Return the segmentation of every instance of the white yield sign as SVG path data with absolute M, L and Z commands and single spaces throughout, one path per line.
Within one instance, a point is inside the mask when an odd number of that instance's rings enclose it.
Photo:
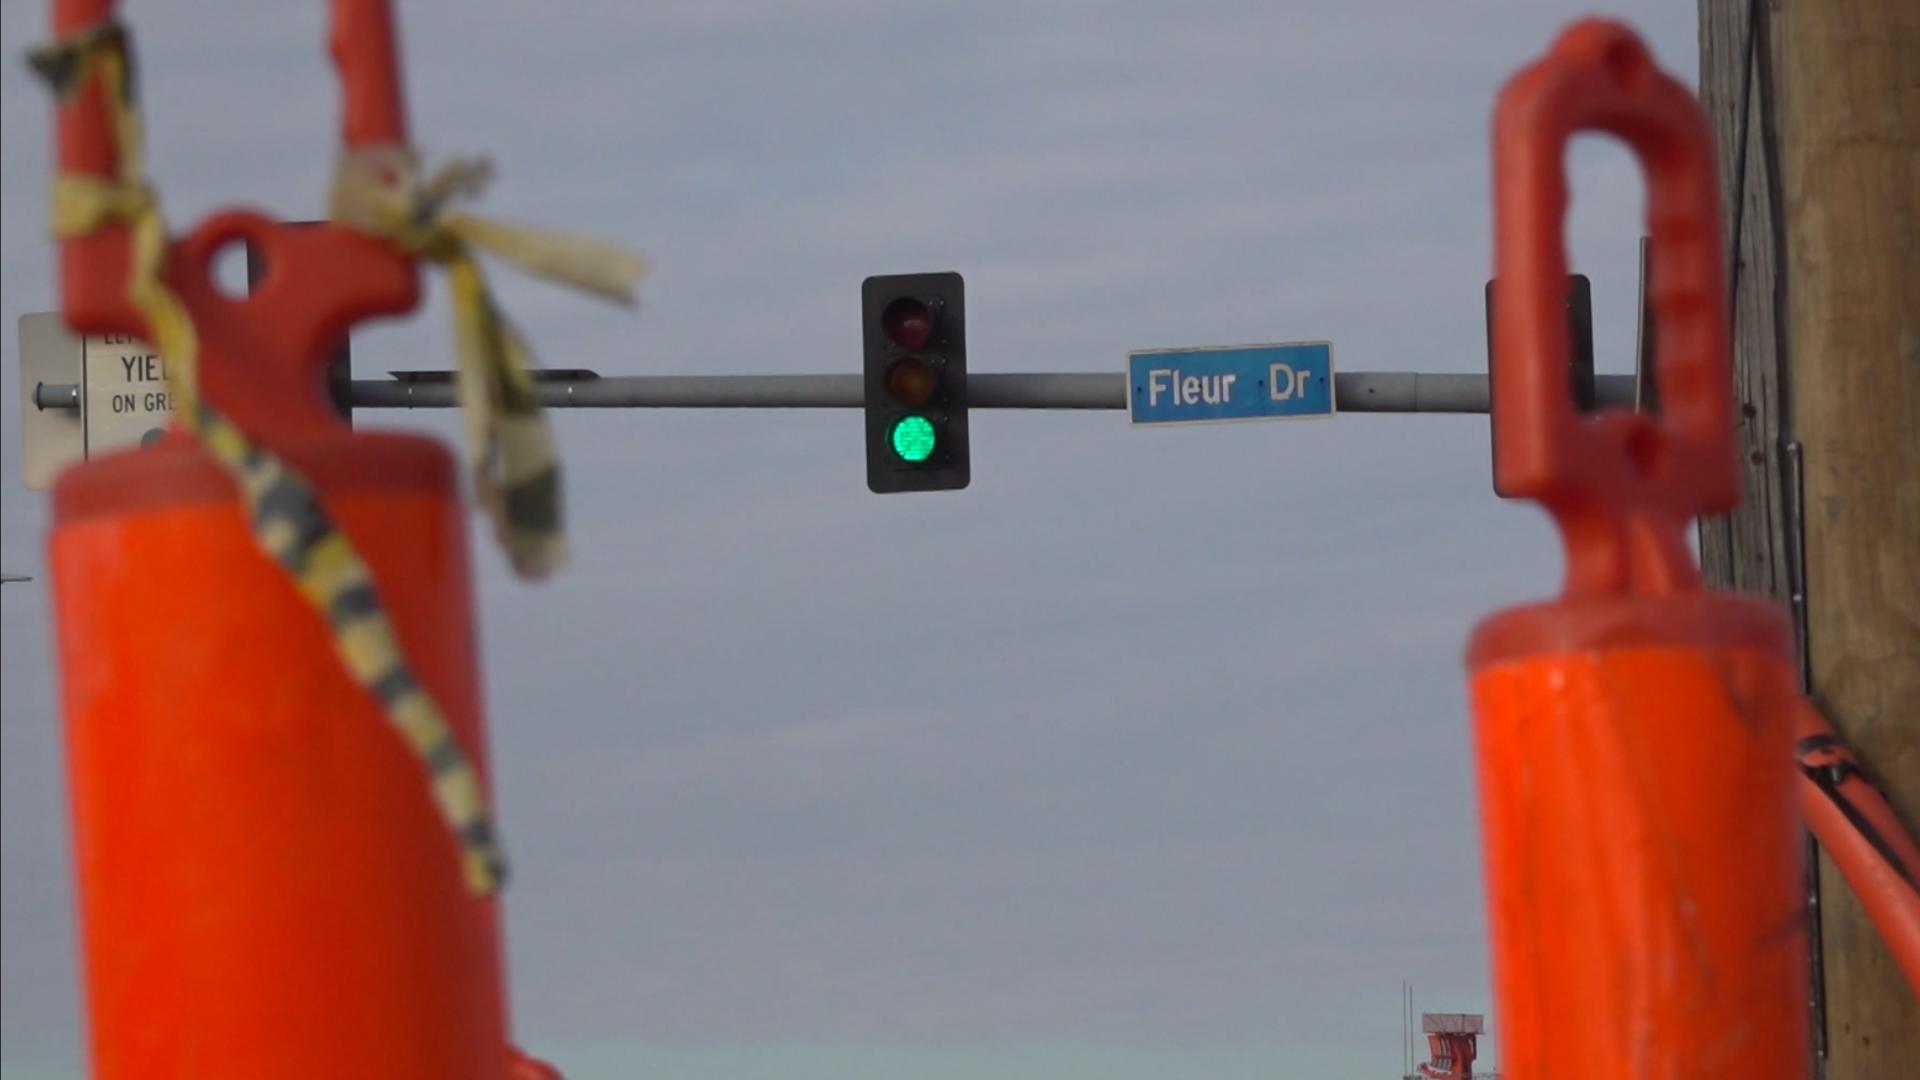
M 19 361 L 21 417 L 21 479 L 29 489 L 46 489 L 62 469 L 93 456 L 138 446 L 158 438 L 171 424 L 172 414 L 162 358 L 142 342 L 122 335 L 73 336 L 58 313 L 27 313 L 19 319 Z M 45 387 L 73 388 L 72 398 L 40 406 L 35 400 Z
M 124 335 L 86 335 L 82 351 L 83 376 L 82 417 L 86 457 L 91 458 L 102 453 L 148 443 L 162 436 L 171 422 L 172 412 L 163 359 L 146 343 Z

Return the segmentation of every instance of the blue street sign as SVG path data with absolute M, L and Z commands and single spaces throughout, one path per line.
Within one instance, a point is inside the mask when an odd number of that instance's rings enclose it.
M 1133 424 L 1161 425 L 1334 416 L 1332 348 L 1329 342 L 1296 343 L 1136 351 L 1128 354 L 1129 414 Z

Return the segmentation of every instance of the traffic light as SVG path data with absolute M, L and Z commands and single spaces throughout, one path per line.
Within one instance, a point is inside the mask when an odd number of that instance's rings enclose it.
M 1592 413 L 1597 407 L 1590 280 L 1584 275 L 1569 274 L 1566 304 L 1567 324 L 1569 336 L 1569 391 L 1577 410 L 1583 413 Z M 1491 419 L 1494 375 L 1493 351 L 1494 303 L 1494 281 L 1489 280 L 1485 287 L 1487 326 L 1489 415 Z M 1495 480 L 1494 492 L 1503 498 L 1508 496 Z
M 960 274 L 948 272 L 869 277 L 863 284 L 864 391 L 869 489 L 876 493 L 963 489 L 969 484 L 964 286 Z

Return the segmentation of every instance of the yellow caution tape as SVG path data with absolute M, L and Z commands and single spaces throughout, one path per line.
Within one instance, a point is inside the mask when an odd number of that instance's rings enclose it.
M 534 579 L 549 574 L 565 562 L 559 465 L 552 438 L 534 389 L 527 345 L 495 305 L 474 251 L 484 251 L 537 275 L 625 305 L 633 303 L 633 288 L 647 268 L 641 258 L 591 237 L 507 224 L 456 209 L 456 201 L 479 194 L 491 176 L 485 162 L 461 159 L 422 179 L 415 156 L 404 146 L 385 146 L 347 151 L 336 168 L 330 211 L 335 221 L 389 240 L 399 247 L 442 265 L 447 274 L 455 326 L 457 388 L 466 428 L 468 457 L 479 501 L 489 514 L 517 573 Z
M 65 101 L 90 72 L 101 76 L 120 158 L 117 179 L 67 174 L 55 179 L 51 218 L 56 236 L 75 237 L 118 222 L 131 233 L 128 297 L 147 320 L 153 344 L 166 359 L 166 373 L 181 421 L 233 475 L 244 497 L 256 543 L 289 573 L 304 598 L 329 625 L 335 651 L 352 678 L 378 701 L 387 719 L 427 768 L 432 798 L 459 844 L 465 881 L 475 894 L 492 893 L 504 883 L 506 868 L 478 773 L 437 705 L 408 667 L 366 563 L 326 512 L 307 479 L 196 395 L 198 340 L 191 315 L 161 278 L 169 245 L 156 197 L 141 175 L 138 114 L 133 105 L 127 33 L 116 23 L 107 23 L 35 52 L 30 60 Z

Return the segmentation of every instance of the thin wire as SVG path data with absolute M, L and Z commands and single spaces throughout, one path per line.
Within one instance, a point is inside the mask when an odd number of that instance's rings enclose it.
M 1760 0 L 1749 0 L 1745 40 L 1742 52 L 1743 65 L 1736 136 L 1735 161 L 1735 183 L 1727 264 L 1729 268 L 1729 317 L 1737 319 L 1737 299 L 1743 262 L 1740 256 L 1740 244 L 1744 222 L 1744 196 L 1751 104 L 1755 91 L 1753 83 L 1758 36 L 1756 28 L 1760 17 Z

